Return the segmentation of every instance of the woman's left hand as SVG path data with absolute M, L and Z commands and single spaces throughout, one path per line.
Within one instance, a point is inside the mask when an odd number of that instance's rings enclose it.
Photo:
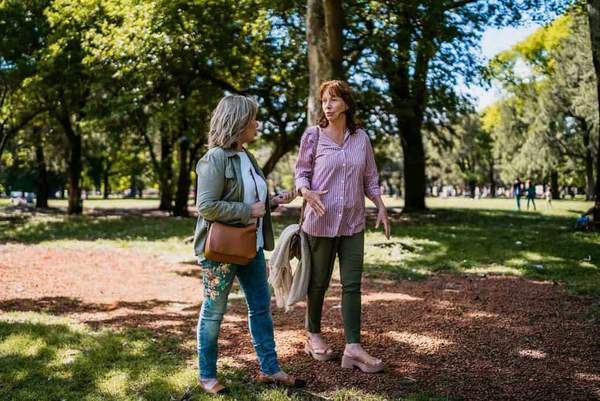
M 375 228 L 378 229 L 380 224 L 383 224 L 384 228 L 384 233 L 387 239 L 391 238 L 390 237 L 391 227 L 387 214 L 385 207 L 380 207 L 378 210 L 377 218 Z
M 292 192 L 289 192 L 285 191 L 279 194 L 278 194 L 272 198 L 272 202 L 277 205 L 286 204 L 290 203 L 291 201 L 295 199 L 296 195 Z

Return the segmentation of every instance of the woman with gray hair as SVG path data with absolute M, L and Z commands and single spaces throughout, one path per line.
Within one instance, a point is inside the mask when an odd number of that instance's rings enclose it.
M 266 180 L 254 157 L 244 146 L 255 138 L 257 131 L 257 103 L 249 97 L 233 95 L 222 98 L 213 112 L 210 123 L 209 149 L 197 164 L 196 171 L 198 179 L 197 205 L 198 217 L 194 239 L 194 248 L 203 272 L 204 299 L 201 308 L 197 330 L 198 358 L 200 385 L 205 391 L 214 394 L 223 394 L 227 389 L 217 381 L 216 366 L 220 325 L 227 306 L 227 300 L 234 278 L 237 277 L 245 296 L 248 307 L 249 329 L 260 366 L 258 381 L 268 383 L 299 387 L 305 385 L 304 381 L 295 378 L 281 371 L 277 360 L 270 307 L 270 294 L 263 250 L 273 250 L 274 239 L 270 213 L 270 204 L 278 205 L 288 203 L 294 198 L 294 194 L 287 192 L 269 199 Z M 245 265 L 219 263 L 206 258 L 204 253 L 209 227 L 213 221 L 229 225 L 247 226 L 253 223 L 257 224 L 256 246 L 257 250 L 256 257 Z

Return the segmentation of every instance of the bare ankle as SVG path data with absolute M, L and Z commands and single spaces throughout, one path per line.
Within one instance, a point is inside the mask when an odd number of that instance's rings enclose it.
M 347 343 L 345 347 L 346 350 L 349 351 L 362 351 L 362 347 L 360 343 Z

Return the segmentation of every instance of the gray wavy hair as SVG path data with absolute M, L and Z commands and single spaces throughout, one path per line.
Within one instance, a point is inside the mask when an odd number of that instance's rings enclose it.
M 218 147 L 225 149 L 230 149 L 236 146 L 240 136 L 248 126 L 251 121 L 256 118 L 258 106 L 255 100 L 246 96 L 234 95 L 229 95 L 222 98 L 212 113 L 208 138 L 209 148 Z

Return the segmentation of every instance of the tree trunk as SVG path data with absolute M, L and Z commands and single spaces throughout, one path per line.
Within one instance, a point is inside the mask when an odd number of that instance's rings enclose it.
M 421 132 L 428 96 L 428 80 L 429 64 L 435 53 L 434 33 L 425 26 L 422 36 L 416 43 L 416 54 L 414 58 L 414 70 L 411 75 L 411 49 L 414 45 L 408 31 L 402 30 L 398 37 L 398 49 L 396 62 L 388 48 L 382 47 L 378 49 L 381 57 L 381 64 L 390 85 L 390 90 L 402 146 L 404 162 L 404 193 L 405 205 L 402 212 L 426 211 L 425 199 L 426 189 L 425 155 L 422 132 Z M 400 25 L 408 21 L 399 21 Z
M 600 0 L 588 0 L 587 7 L 590 31 L 593 63 L 596 75 L 596 91 L 598 102 L 600 104 Z M 598 149 L 596 161 L 596 178 L 595 191 L 596 199 L 600 199 L 600 124 L 597 124 L 595 128 L 598 140 Z M 597 106 L 598 116 L 600 122 L 600 107 Z
M 4 130 L 0 130 L 0 163 L 2 159 L 2 155 L 6 146 L 7 145 L 10 134 L 7 130 L 7 132 L 4 132 Z
M 404 196 L 405 202 L 403 212 L 410 212 L 426 210 L 425 199 L 426 182 L 425 165 L 425 155 L 423 141 L 421 131 L 422 121 L 422 117 L 420 113 L 407 113 L 403 110 L 396 113 L 397 116 L 406 116 L 405 120 L 399 119 L 399 125 L 401 132 L 401 142 L 403 151 L 404 163 Z
M 469 182 L 468 180 L 468 185 L 470 193 L 470 197 L 473 199 L 475 198 L 476 182 L 472 180 L 470 180 Z
M 103 199 L 108 199 L 110 194 L 109 177 L 110 165 L 111 164 L 107 162 L 104 170 L 103 171 Z
M 49 186 L 48 187 L 47 171 L 43 146 L 41 132 L 39 128 L 34 128 L 33 133 L 34 137 L 37 175 L 36 180 L 36 208 L 48 208 Z
M 554 170 L 550 173 L 550 184 L 552 192 L 552 198 L 556 200 L 561 198 L 560 197 L 558 181 L 558 172 Z
M 343 58 L 343 30 L 344 20 L 341 0 L 323 0 L 323 4 L 325 27 L 327 34 L 327 43 L 329 67 L 331 71 L 331 77 L 334 79 L 343 79 L 343 68 L 342 64 Z
M 262 168 L 263 173 L 266 177 L 273 171 L 277 163 L 289 150 L 286 145 L 281 145 L 279 141 L 278 141 L 275 148 L 271 154 L 270 154 L 269 158 Z
M 274 142 L 275 144 L 275 148 L 262 168 L 262 170 L 265 176 L 269 176 L 281 158 L 290 152 L 297 143 L 296 138 L 301 138 L 302 135 L 306 128 L 306 120 L 304 120 L 295 128 L 293 133 L 288 133 L 286 130 L 287 123 L 281 123 L 278 129 L 279 129 L 278 140 Z
M 69 116 L 68 111 L 58 118 L 67 136 L 69 147 L 69 161 L 68 165 L 69 177 L 68 200 L 68 214 L 81 214 L 83 210 L 83 202 L 81 196 L 80 180 L 82 169 L 82 138 L 75 130 Z
M 143 198 L 143 191 L 145 187 L 143 180 L 138 180 L 137 185 L 138 198 L 141 199 Z
M 179 147 L 179 169 L 175 206 L 172 213 L 176 216 L 185 217 L 189 216 L 188 207 L 188 195 L 191 183 L 190 180 L 190 173 L 188 167 L 188 151 L 190 144 L 190 139 L 185 136 L 178 139 Z
M 173 173 L 173 169 L 172 165 L 173 161 L 172 148 L 171 133 L 167 131 L 163 131 L 161 134 L 161 155 L 159 175 L 159 180 L 160 202 L 159 209 L 165 211 L 172 211 L 173 192 L 172 189 Z
M 585 176 L 586 180 L 585 199 L 588 200 L 592 200 L 594 196 L 594 162 L 590 137 L 591 129 L 592 128 L 584 127 L 583 142 L 585 150 Z
M 492 156 L 490 159 L 489 173 L 490 189 L 490 194 L 491 198 L 495 198 L 496 196 L 496 186 L 494 170 L 495 168 L 495 164 Z
M 342 34 L 343 18 L 341 0 L 307 0 L 307 17 L 306 24 L 308 51 L 309 79 L 309 94 L 307 116 L 309 127 L 316 124 L 321 112 L 321 106 L 319 90 L 320 84 L 326 80 L 343 78 L 342 61 Z
M 130 192 L 128 198 L 135 198 L 137 191 L 136 179 L 136 175 L 133 171 L 130 176 Z
M 83 202 L 81 196 L 80 179 L 82 168 L 81 153 L 82 155 L 82 145 L 81 136 L 77 134 L 70 139 L 70 151 L 69 174 L 69 187 L 68 210 L 68 214 L 81 214 L 83 210 Z

